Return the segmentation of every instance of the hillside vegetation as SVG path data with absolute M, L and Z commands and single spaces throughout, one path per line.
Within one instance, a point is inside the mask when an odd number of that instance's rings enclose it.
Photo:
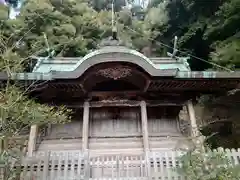
M 174 35 L 179 37 L 179 49 L 182 51 L 177 55 L 182 55 L 186 56 L 189 54 L 193 55 L 189 61 L 193 70 L 200 70 L 214 68 L 209 64 L 193 57 L 195 56 L 229 68 L 233 70 L 240 67 L 240 41 L 239 37 L 240 7 L 240 0 L 216 0 L 208 1 L 186 0 L 152 0 L 147 9 L 143 9 L 137 6 L 130 8 L 125 7 L 125 0 L 119 0 L 113 5 L 116 13 L 116 22 L 120 39 L 128 46 L 138 50 L 149 47 L 152 55 L 165 56 L 167 51 L 172 51 Z M 47 49 L 43 34 L 44 32 L 47 36 L 50 48 L 55 49 L 55 56 L 83 56 L 91 50 L 96 48 L 100 40 L 111 35 L 111 0 L 26 0 L 21 11 L 21 15 L 14 20 L 7 20 L 7 8 L 2 5 L 0 9 L 1 29 L 1 49 L 8 47 L 13 47 L 14 55 L 13 62 L 21 58 L 25 58 L 30 55 L 36 55 L 47 56 Z

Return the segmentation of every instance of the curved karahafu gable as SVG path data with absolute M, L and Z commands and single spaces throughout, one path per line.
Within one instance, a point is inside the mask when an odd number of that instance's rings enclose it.
M 70 78 L 74 79 L 79 77 L 89 68 L 93 66 L 101 63 L 114 62 L 124 62 L 131 63 L 135 64 L 143 69 L 149 74 L 152 76 L 158 76 L 162 73 L 159 70 L 158 66 L 157 66 L 148 58 L 142 54 L 134 50 L 131 50 L 120 46 L 114 47 L 110 46 L 112 47 L 106 47 L 88 54 L 79 61 L 76 65 L 76 69 L 72 72 L 60 72 L 55 75 L 58 78 Z M 172 76 L 174 76 L 176 72 L 177 69 L 173 69 L 172 68 L 173 72 Z
M 39 58 L 38 62 L 34 68 L 33 72 L 47 73 L 51 71 L 55 71 L 53 77 L 63 79 L 73 79 L 78 78 L 89 68 L 98 64 L 105 63 L 113 62 L 126 63 L 131 63 L 142 68 L 143 70 L 151 76 L 172 76 L 176 75 L 176 70 L 189 71 L 188 67 L 180 60 L 173 59 L 169 58 L 149 58 L 138 52 L 127 48 L 122 46 L 107 46 L 92 52 L 81 58 L 63 58 L 49 59 Z M 162 71 L 160 70 L 168 70 L 167 74 Z

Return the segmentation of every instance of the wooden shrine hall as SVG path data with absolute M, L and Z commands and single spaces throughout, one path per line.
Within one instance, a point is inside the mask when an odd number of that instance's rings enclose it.
M 81 58 L 39 58 L 31 73 L 17 73 L 8 78 L 5 74 L 1 76 L 1 81 L 11 78 L 28 87 L 34 82 L 34 88 L 29 93 L 31 97 L 37 98 L 39 102 L 48 104 L 53 106 L 64 105 L 74 110 L 74 114 L 71 122 L 64 124 L 47 125 L 44 129 L 35 125 L 31 127 L 28 145 L 28 155 L 31 156 L 35 153 L 46 151 L 56 152 L 61 151 L 88 151 L 93 154 L 133 154 L 142 153 L 148 151 L 174 150 L 180 148 L 190 148 L 193 144 L 191 137 L 198 136 L 197 124 L 192 101 L 202 94 L 221 94 L 236 88 L 240 82 L 240 72 L 221 72 L 211 71 L 195 72 L 190 70 L 187 62 L 187 58 L 181 57 L 176 58 L 164 57 L 147 57 L 140 53 L 122 46 L 106 46 L 92 52 Z M 189 116 L 186 120 L 179 119 L 179 112 L 186 107 Z

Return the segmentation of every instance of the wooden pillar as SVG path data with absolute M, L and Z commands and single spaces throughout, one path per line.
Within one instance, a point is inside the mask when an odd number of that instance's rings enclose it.
M 195 112 L 192 101 L 190 99 L 187 103 L 187 109 L 190 121 L 191 129 L 191 133 L 192 137 L 198 137 L 200 135 L 199 132 L 197 125 Z
M 145 101 L 141 101 L 140 105 L 141 107 L 141 115 L 142 129 L 143 139 L 144 151 L 147 152 L 149 151 L 149 144 L 148 129 L 147 111 L 146 103 Z
M 205 151 L 204 144 L 204 139 L 205 139 L 204 137 L 199 130 L 197 124 L 195 112 L 192 101 L 191 100 L 187 102 L 187 108 L 189 116 L 191 127 L 191 133 L 193 140 L 194 143 L 198 149 L 199 150 L 203 151 L 203 152 Z
M 87 150 L 88 148 L 89 128 L 89 105 L 90 107 L 89 102 L 84 102 L 83 117 L 83 125 L 82 134 L 83 132 L 82 137 L 82 150 L 83 152 Z
M 37 134 L 38 129 L 37 125 L 32 125 L 30 131 L 28 143 L 28 149 L 27 154 L 28 156 L 32 156 L 36 146 Z
M 9 144 L 8 139 L 7 137 L 2 137 L 4 138 L 0 139 L 0 153 L 1 153 L 6 150 L 8 149 L 8 142 Z
M 0 152 L 1 154 L 4 150 L 4 146 L 3 139 L 0 139 Z

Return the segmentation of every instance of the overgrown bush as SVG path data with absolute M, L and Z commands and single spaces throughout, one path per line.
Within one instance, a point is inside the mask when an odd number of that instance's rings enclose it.
M 217 149 L 219 150 L 210 151 L 212 150 L 208 149 L 204 151 L 197 149 L 188 152 L 180 158 L 181 165 L 177 170 L 180 174 L 186 176 L 186 180 L 239 180 L 240 178 L 240 166 L 238 165 L 234 165 L 234 162 L 230 160 L 227 156 L 225 151 L 221 148 Z

